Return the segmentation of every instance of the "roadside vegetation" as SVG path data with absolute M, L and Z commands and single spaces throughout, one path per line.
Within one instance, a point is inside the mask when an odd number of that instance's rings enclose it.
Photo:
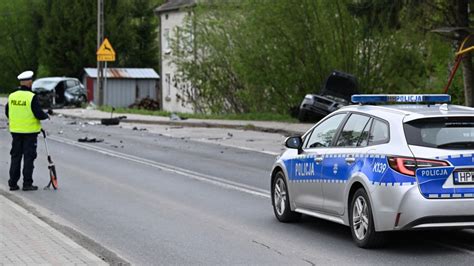
M 465 34 L 449 33 L 445 27 L 472 28 L 474 23 L 473 3 L 469 0 L 407 0 L 403 1 L 383 0 L 295 0 L 229 0 L 223 1 L 201 0 L 196 7 L 191 7 L 186 25 L 178 29 L 169 55 L 179 69 L 172 81 L 179 89 L 179 99 L 191 103 L 196 111 L 204 117 L 252 117 L 258 114 L 264 119 L 284 119 L 301 101 L 305 94 L 319 92 L 332 69 L 354 74 L 358 79 L 361 93 L 441 93 L 454 62 L 454 54 Z M 8 92 L 17 86 L 16 76 L 27 68 L 36 72 L 36 77 L 51 76 L 63 76 L 80 77 L 84 67 L 96 67 L 96 17 L 97 1 L 85 0 L 68 1 L 60 0 L 17 0 L 13 1 L 0 1 L 0 34 L 2 41 L 0 48 L 0 92 Z M 159 71 L 159 57 L 158 36 L 159 20 L 152 11 L 166 0 L 105 0 L 105 32 L 117 52 L 117 62 L 109 63 L 109 67 L 151 67 Z M 456 103 L 474 106 L 474 75 L 472 55 L 465 58 L 449 92 Z
M 66 1 L 62 0 L 5 0 L 0 2 L 0 34 L 1 38 L 0 53 L 0 87 L 5 91 L 11 91 L 18 85 L 16 78 L 19 73 L 28 69 L 36 72 L 36 78 L 48 76 L 66 76 L 80 78 L 84 67 L 96 67 L 97 29 L 97 1 L 85 0 Z M 113 46 L 117 52 L 117 62 L 109 62 L 108 67 L 149 67 L 158 69 L 159 63 L 159 53 L 156 30 L 158 26 L 159 20 L 153 13 L 154 8 L 165 0 L 105 0 L 105 36 L 111 40 Z
M 333 69 L 354 74 L 358 79 L 361 93 L 442 93 L 455 57 L 454 53 L 462 38 L 438 34 L 432 31 L 442 27 L 468 27 L 473 25 L 474 12 L 469 13 L 468 0 L 407 1 L 375 0 L 354 1 L 350 0 L 316 1 L 312 0 L 291 1 L 285 0 L 261 1 L 256 0 L 226 1 L 224 5 L 204 1 L 194 9 L 185 29 L 180 28 L 174 41 L 171 59 L 178 65 L 179 75 L 174 81 L 179 86 L 182 100 L 192 102 L 197 111 L 215 113 L 231 113 L 264 112 L 287 113 L 290 108 L 299 104 L 305 94 L 318 92 Z M 464 71 L 459 71 L 449 93 L 453 95 L 454 102 L 474 106 L 472 56 L 465 58 Z M 191 89 L 187 85 L 188 81 L 195 86 Z M 467 82 L 464 91 L 463 76 Z
M 181 118 L 206 119 L 233 120 L 271 121 L 286 122 L 298 122 L 298 120 L 294 118 L 287 114 L 269 113 L 241 113 L 219 114 L 206 114 L 198 113 L 194 114 L 184 113 L 173 113 L 159 110 L 155 111 L 133 108 L 115 108 L 114 113 L 124 113 L 146 115 L 158 116 L 169 117 L 173 114 L 177 115 Z M 112 112 L 112 107 L 108 106 L 97 107 L 100 110 L 106 112 Z

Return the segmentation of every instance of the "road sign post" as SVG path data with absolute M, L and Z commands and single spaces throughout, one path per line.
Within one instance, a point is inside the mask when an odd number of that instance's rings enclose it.
M 107 62 L 111 61 L 115 61 L 115 57 L 116 55 L 114 50 L 111 44 L 106 37 L 98 49 L 96 53 L 98 62 L 105 62 L 105 75 L 101 73 L 100 72 L 100 77 L 105 79 L 104 80 L 104 84 L 103 95 L 101 94 L 100 96 L 102 101 L 101 102 L 102 104 L 106 102 L 105 100 L 107 92 Z M 99 72 L 98 74 L 98 79 L 99 77 Z

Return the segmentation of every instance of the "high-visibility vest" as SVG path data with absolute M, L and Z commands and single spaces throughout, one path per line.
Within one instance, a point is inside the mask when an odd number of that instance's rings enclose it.
M 35 117 L 32 111 L 31 106 L 32 100 L 35 94 L 30 91 L 19 90 L 9 95 L 8 100 L 9 127 L 11 133 L 39 133 L 41 129 L 41 124 L 39 120 Z

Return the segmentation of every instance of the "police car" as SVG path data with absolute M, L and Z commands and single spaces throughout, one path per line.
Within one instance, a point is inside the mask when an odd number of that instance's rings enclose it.
M 326 117 L 301 136 L 287 138 L 285 145 L 288 149 L 275 162 L 271 177 L 271 196 L 274 213 L 277 219 L 282 222 L 296 221 L 302 214 L 313 216 L 349 226 L 356 245 L 365 248 L 375 247 L 383 243 L 386 231 L 441 228 L 474 228 L 474 108 L 450 105 L 450 95 L 352 95 L 352 102 L 359 104 L 344 107 Z

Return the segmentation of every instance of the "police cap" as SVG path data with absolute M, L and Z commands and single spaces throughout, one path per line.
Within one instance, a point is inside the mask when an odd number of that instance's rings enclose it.
M 17 79 L 20 81 L 32 80 L 34 73 L 33 71 L 25 71 L 23 72 L 17 76 Z

